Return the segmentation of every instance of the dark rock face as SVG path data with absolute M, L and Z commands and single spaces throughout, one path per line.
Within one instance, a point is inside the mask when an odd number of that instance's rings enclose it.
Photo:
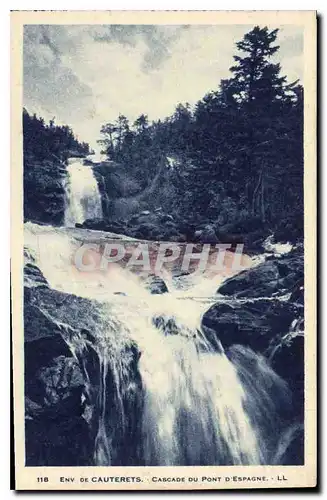
M 244 249 L 245 253 L 254 254 L 264 252 L 263 243 L 268 236 L 273 230 L 263 226 L 261 221 L 255 218 L 251 218 L 238 222 L 221 226 L 217 222 L 209 220 L 196 221 L 186 215 L 184 216 L 164 212 L 161 207 L 151 210 L 136 211 L 133 215 L 124 217 L 124 206 L 121 212 L 114 217 L 106 216 L 104 220 L 88 220 L 78 227 L 114 232 L 135 238 L 158 241 L 187 242 L 210 244 L 214 245 L 219 243 L 230 244 L 232 248 L 239 244 L 244 244 Z M 128 198 L 124 200 L 128 205 Z M 107 214 L 106 209 L 102 213 Z
M 184 325 L 178 322 L 174 317 L 166 315 L 158 315 L 153 317 L 152 321 L 154 326 L 160 330 L 166 336 L 171 336 L 180 335 L 189 339 L 196 337 L 196 332 Z
M 29 385 L 26 391 L 28 395 L 25 407 L 26 413 L 26 465 L 35 466 L 40 465 L 65 466 L 92 465 L 92 436 L 87 421 L 83 418 L 84 406 L 82 399 L 85 382 L 77 362 L 68 350 L 66 354 L 46 360 L 48 364 L 44 365 L 45 359 L 38 358 L 41 366 L 34 376 L 34 382 Z M 50 342 L 47 342 L 44 350 L 50 358 Z M 39 341 L 37 346 L 33 341 L 33 349 L 41 347 Z M 32 381 L 31 373 L 27 373 L 28 380 Z M 33 353 L 27 352 L 26 357 L 31 357 Z M 34 390 L 38 386 L 39 394 Z
M 94 454 L 95 442 L 99 421 L 99 392 L 101 384 L 100 375 L 100 358 L 103 347 L 102 340 L 110 328 L 119 329 L 119 324 L 113 324 L 107 314 L 103 316 L 103 306 L 101 302 L 93 301 L 51 289 L 39 269 L 30 262 L 25 268 L 24 319 L 25 344 L 24 348 L 25 366 L 26 462 L 28 466 L 82 466 L 94 465 Z M 108 365 L 104 390 L 108 402 L 107 419 L 119 422 L 119 416 L 122 402 L 126 410 L 128 433 L 124 435 L 119 427 L 112 430 L 116 453 L 112 458 L 114 464 L 128 463 L 124 450 L 131 448 L 138 430 L 136 414 L 143 400 L 138 395 L 140 391 L 140 379 L 137 365 L 140 354 L 133 344 L 116 347 L 114 339 L 112 349 L 118 349 L 117 356 L 127 359 L 127 367 L 131 378 L 126 381 L 126 387 L 121 387 L 122 401 L 116 399 L 115 375 Z M 131 460 L 135 459 L 130 451 Z
M 296 249 L 288 254 L 279 258 L 273 257 L 254 268 L 246 270 L 227 280 L 223 284 L 217 291 L 223 295 L 231 295 L 238 298 L 249 297 L 253 298 L 258 297 L 269 297 L 274 294 L 286 293 L 292 291 L 304 280 L 304 261 L 302 249 Z
M 280 284 L 280 277 L 277 263 L 274 261 L 266 262 L 259 266 L 253 269 L 246 270 L 226 281 L 218 290 L 219 293 L 223 295 L 232 295 L 238 298 L 245 297 L 253 297 L 251 298 L 270 296 L 279 290 Z
M 299 415 L 303 415 L 304 411 L 304 335 L 303 331 L 292 331 L 284 335 L 277 337 L 268 350 L 266 354 L 270 357 L 271 364 L 275 371 L 288 382 L 293 394 L 293 403 L 295 406 Z
M 65 197 L 64 183 L 66 176 L 66 170 L 64 165 L 58 161 L 49 161 L 45 160 L 41 162 L 24 158 L 24 219 L 39 223 L 58 225 L 62 225 L 64 221 Z
M 184 242 L 219 243 L 213 227 L 209 225 L 198 227 L 187 220 L 181 219 L 177 220 L 170 214 L 165 213 L 160 209 L 153 211 L 144 210 L 138 213 L 134 214 L 130 218 L 112 220 L 108 218 L 102 220 L 94 219 L 87 220 L 82 224 L 77 226 L 84 228 L 112 232 L 143 240 L 174 242 Z
M 256 351 L 262 352 L 269 347 L 270 343 L 278 334 L 287 332 L 298 311 L 293 305 L 276 300 L 258 300 L 260 301 L 241 303 L 237 302 L 230 304 L 222 303 L 218 303 L 212 306 L 204 315 L 202 321 L 202 325 L 215 331 L 217 336 L 225 348 L 235 344 L 247 345 Z
M 103 213 L 105 217 L 109 221 L 117 220 L 117 212 L 115 208 L 115 203 L 116 201 L 125 197 L 132 197 L 141 191 L 141 185 L 135 178 L 123 165 L 110 161 L 96 163 L 88 161 L 86 163 L 93 167 L 93 172 L 98 184 L 99 190 L 101 196 Z
M 76 224 L 76 228 L 77 227 L 102 231 L 108 232 L 112 232 L 118 234 L 124 234 L 126 231 L 126 227 L 124 223 L 119 221 L 113 222 L 109 220 L 99 219 L 86 219 L 83 224 Z
M 82 396 L 86 389 L 85 380 L 69 346 L 64 339 L 63 330 L 59 322 L 63 313 L 68 319 L 69 315 L 61 312 L 61 308 L 69 309 L 74 303 L 74 298 L 50 289 L 40 271 L 35 265 L 27 264 L 25 268 L 25 281 L 27 285 L 24 291 L 24 327 L 25 345 L 24 349 L 25 365 L 25 395 L 27 403 L 25 407 L 26 417 L 26 466 L 59 465 L 75 466 L 92 464 L 92 441 L 90 428 L 83 416 L 84 408 Z
M 24 268 L 24 277 L 25 285 L 32 287 L 39 286 L 46 286 L 47 288 L 48 284 L 47 281 L 41 272 L 38 267 L 31 263 L 27 263 Z
M 303 431 L 304 405 L 304 330 L 303 249 L 300 247 L 281 257 L 272 256 L 255 268 L 244 271 L 225 281 L 218 291 L 223 295 L 233 295 L 213 305 L 202 317 L 202 326 L 206 332 L 209 327 L 211 344 L 215 334 L 233 362 L 237 364 L 237 353 L 244 353 L 248 348 L 263 355 L 272 369 L 287 385 L 292 395 L 292 403 L 288 409 L 281 406 L 280 413 L 283 419 L 291 424 L 280 441 L 274 463 L 282 463 L 299 465 L 303 463 Z M 283 295 L 282 300 L 277 297 Z M 280 397 L 276 393 L 276 400 Z
M 94 174 L 98 182 L 101 194 L 106 194 L 109 199 L 116 199 L 122 197 L 132 196 L 141 191 L 141 187 L 136 178 L 121 165 L 115 162 L 109 161 L 105 162 L 98 162 L 100 163 L 88 162 L 93 168 Z
M 304 314 L 304 307 L 303 286 L 304 272 L 303 249 L 300 247 L 281 257 L 270 257 L 263 263 L 254 268 L 246 270 L 225 281 L 218 291 L 222 295 L 232 295 L 233 298 L 226 302 L 219 302 L 211 307 L 204 315 L 202 321 L 203 325 L 213 329 L 224 347 L 239 343 L 250 347 L 256 351 L 262 352 L 270 356 L 273 351 L 275 356 L 288 355 L 293 351 L 287 348 L 288 332 L 294 331 L 294 325 L 303 320 Z M 281 366 L 276 360 L 276 371 L 283 377 L 288 379 Z M 297 361 L 299 368 L 304 369 L 303 358 L 297 353 Z M 278 300 L 278 295 L 289 295 L 289 299 Z

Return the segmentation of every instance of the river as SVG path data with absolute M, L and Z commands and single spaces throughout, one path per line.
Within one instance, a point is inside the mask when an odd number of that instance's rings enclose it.
M 101 198 L 91 168 L 83 165 L 78 160 L 68 165 L 67 201 L 65 227 L 40 226 L 29 222 L 25 223 L 25 248 L 31 262 L 41 270 L 51 289 L 90 300 L 85 310 L 60 318 L 57 313 L 45 312 L 59 326 L 63 337 L 80 366 L 85 378 L 85 397 L 93 411 L 89 420 L 94 432 L 93 464 L 100 465 L 251 465 L 283 463 L 283 452 L 292 436 L 292 431 L 284 427 L 279 408 L 289 402 L 291 397 L 286 384 L 272 369 L 263 356 L 241 345 L 233 346 L 226 352 L 218 337 L 215 342 L 207 338 L 206 331 L 201 325 L 202 316 L 212 303 L 222 299 L 215 293 L 223 277 L 191 276 L 171 276 L 168 293 L 153 296 L 136 274 L 117 267 L 110 273 L 80 273 L 72 263 L 72 257 L 82 242 L 106 241 L 117 236 L 113 234 L 77 229 L 72 226 L 88 217 L 101 217 Z M 81 335 L 85 328 L 84 316 L 89 316 L 89 323 L 96 308 L 99 319 L 92 324 L 92 339 Z M 248 266 L 256 265 L 256 261 L 248 259 Z M 91 351 L 94 358 L 90 365 Z

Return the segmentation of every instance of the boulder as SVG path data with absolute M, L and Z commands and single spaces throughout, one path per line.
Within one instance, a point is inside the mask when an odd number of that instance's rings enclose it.
M 155 327 L 159 329 L 166 336 L 171 336 L 179 335 L 188 339 L 192 338 L 192 339 L 196 337 L 196 332 L 191 329 L 183 324 L 177 321 L 175 317 L 170 316 L 166 315 L 159 315 L 153 317 L 152 321 Z
M 121 399 L 116 400 L 117 382 L 114 368 L 109 363 L 106 373 L 106 412 L 111 425 L 112 439 L 118 452 L 112 459 L 113 465 L 119 465 L 124 451 L 135 441 L 138 430 L 136 413 L 142 402 L 140 391 L 141 383 L 138 371 L 138 362 L 140 354 L 133 342 L 117 340 L 119 325 L 118 320 L 113 323 L 108 315 L 107 304 L 51 289 L 48 285 L 41 272 L 34 264 L 28 264 L 25 271 L 24 326 L 25 344 L 24 348 L 25 368 L 24 374 L 26 405 L 25 411 L 26 421 L 25 429 L 26 437 L 26 464 L 30 466 L 83 466 L 94 465 L 94 441 L 98 427 L 100 377 L 101 373 L 100 360 L 102 349 L 111 349 L 116 351 L 117 358 L 126 360 L 126 371 L 129 375 L 120 388 Z M 121 405 L 124 405 L 127 430 L 124 434 L 120 425 Z M 112 336 L 107 334 L 111 328 Z
M 85 382 L 81 369 L 74 358 L 62 355 L 53 358 L 49 364 L 40 368 L 37 374 L 38 379 L 43 383 L 44 389 L 44 401 L 48 407 L 58 405 L 57 410 L 57 414 L 69 416 L 73 414 L 83 414 L 82 408 L 81 397 L 78 401 L 78 405 L 71 405 L 71 398 L 75 404 L 76 395 L 80 392 L 82 392 Z
M 234 344 L 240 344 L 251 347 L 253 350 L 263 352 L 268 348 L 273 339 L 280 334 L 288 331 L 292 322 L 299 314 L 297 307 L 291 304 L 277 300 L 265 300 L 249 301 L 242 303 L 237 302 L 229 303 L 216 303 L 203 315 L 202 322 L 202 326 L 210 328 L 214 332 L 225 349 Z
M 154 223 L 148 222 L 144 222 L 134 228 L 133 233 L 136 238 L 143 240 L 143 239 L 148 240 L 156 240 L 160 232 L 160 228 L 156 225 Z
M 269 262 L 266 262 L 254 268 L 245 270 L 227 280 L 221 285 L 217 291 L 219 294 L 226 295 L 231 295 L 238 298 L 243 297 L 269 297 L 279 290 L 280 286 L 278 266 L 274 260 Z
M 89 229 L 107 232 L 110 232 L 118 234 L 126 234 L 126 224 L 122 221 L 111 221 L 108 219 L 87 219 L 81 224 L 77 224 L 74 226 L 81 228 Z
M 219 241 L 214 228 L 213 225 L 208 224 L 201 229 L 195 230 L 194 235 L 194 241 L 197 242 L 202 243 L 217 244 Z
M 229 279 L 222 284 L 218 290 L 221 295 L 231 295 L 238 298 L 249 297 L 253 298 L 258 297 L 270 297 L 275 294 L 281 294 L 290 292 L 304 277 L 304 260 L 302 250 L 295 249 L 295 250 L 281 257 L 272 257 L 268 259 L 263 263 L 253 268 L 245 270 Z
M 172 215 L 163 213 L 161 208 L 153 211 L 145 210 L 133 215 L 125 220 L 111 220 L 110 218 L 98 219 L 88 219 L 82 224 L 75 224 L 79 228 L 84 228 L 125 235 L 136 239 L 154 241 L 179 242 L 194 241 L 194 225 L 184 221 L 179 222 L 174 219 Z M 218 241 L 215 235 L 212 227 L 206 226 L 203 230 L 203 242 L 210 242 L 215 243 Z
M 145 281 L 145 285 L 146 289 L 150 291 L 151 294 L 160 294 L 167 293 L 168 289 L 166 284 L 162 278 L 153 274 L 148 277 Z
M 48 286 L 48 282 L 47 281 L 40 270 L 37 266 L 33 264 L 28 262 L 29 263 L 25 264 L 24 271 L 24 285 L 28 287 L 43 286 Z

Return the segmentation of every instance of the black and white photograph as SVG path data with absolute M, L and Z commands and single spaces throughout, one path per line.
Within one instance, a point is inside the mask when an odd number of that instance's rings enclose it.
M 299 482 L 314 448 L 309 442 L 306 416 L 314 399 L 306 395 L 307 383 L 315 383 L 314 366 L 307 379 L 305 358 L 316 334 L 306 284 L 316 278 L 305 264 L 306 244 L 314 248 L 312 211 L 306 216 L 308 186 L 314 184 L 315 158 L 308 162 L 305 121 L 307 93 L 305 33 L 311 32 L 314 47 L 315 13 L 303 13 L 303 24 L 294 10 L 294 22 L 268 12 L 241 21 L 203 22 L 166 22 L 134 13 L 133 22 L 98 17 L 96 22 L 85 22 L 53 21 L 29 18 L 21 27 L 21 107 L 16 116 L 21 125 L 21 218 L 23 247 L 20 251 L 22 337 L 17 341 L 23 360 L 20 376 L 23 417 L 23 468 L 36 472 L 32 489 L 57 488 L 43 472 L 54 467 L 60 477 L 83 468 L 86 489 L 243 488 L 287 487 L 288 469 Z M 311 464 L 307 482 L 314 486 L 314 468 Z M 141 471 L 153 471 L 145 478 Z

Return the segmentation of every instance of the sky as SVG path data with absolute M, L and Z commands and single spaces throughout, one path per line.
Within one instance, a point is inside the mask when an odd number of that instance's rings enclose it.
M 237 53 L 235 43 L 242 39 L 243 35 L 252 29 L 251 25 L 66 25 L 24 25 L 24 105 L 30 113 L 36 113 L 47 121 L 54 118 L 57 124 L 69 124 L 80 140 L 88 142 L 96 150 L 102 124 L 114 121 L 121 112 L 132 122 L 142 113 L 147 114 L 151 121 L 171 115 L 178 103 L 189 102 L 192 106 L 209 91 L 218 88 L 220 80 L 231 76 L 229 69 L 233 62 L 233 55 Z M 302 80 L 303 64 L 303 34 L 301 26 L 279 26 L 278 44 L 280 49 L 274 59 L 282 65 L 282 74 L 287 76 L 289 81 Z M 277 26 L 268 26 L 271 30 Z

